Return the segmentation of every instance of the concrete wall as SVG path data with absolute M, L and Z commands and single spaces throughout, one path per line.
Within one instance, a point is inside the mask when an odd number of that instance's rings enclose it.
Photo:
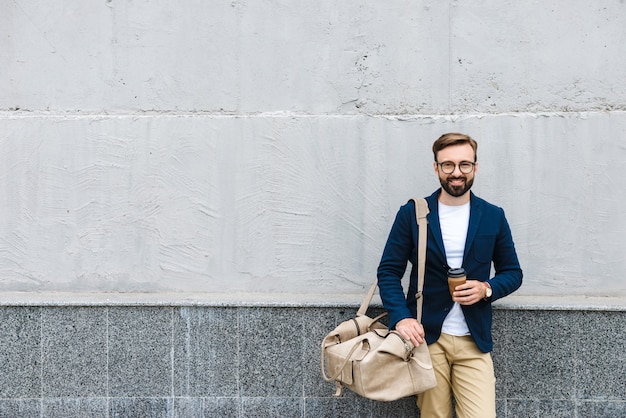
M 520 297 L 569 295 L 625 298 L 626 221 L 623 215 L 626 192 L 620 181 L 626 156 L 626 60 L 624 56 L 626 4 L 622 2 L 554 1 L 541 2 L 485 1 L 298 2 L 196 1 L 107 1 L 5 2 L 0 20 L 0 290 L 6 292 L 167 292 L 246 293 L 258 301 L 280 292 L 315 301 L 327 298 L 325 294 L 360 295 L 371 282 L 396 209 L 412 196 L 429 194 L 437 187 L 431 166 L 430 143 L 444 131 L 464 131 L 478 138 L 480 167 L 475 192 L 506 208 L 526 276 Z
M 342 320 L 350 316 L 371 282 L 396 209 L 410 197 L 430 194 L 436 187 L 430 145 L 444 131 L 463 131 L 478 139 L 480 168 L 474 191 L 506 209 L 525 273 L 523 288 L 496 306 L 494 329 L 499 417 L 624 417 L 624 341 L 626 220 L 623 215 L 626 193 L 621 180 L 626 159 L 626 34 L 624 1 L 322 1 L 77 1 L 3 1 L 0 27 L 0 416 L 264 416 L 415 416 L 413 399 L 385 405 L 356 397 L 332 398 L 333 385 L 322 382 L 319 371 L 319 341 Z

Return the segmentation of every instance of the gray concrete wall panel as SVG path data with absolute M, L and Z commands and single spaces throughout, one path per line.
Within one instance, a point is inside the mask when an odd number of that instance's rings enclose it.
M 60 111 L 188 111 L 244 113 L 287 111 L 315 114 L 425 114 L 575 111 L 625 109 L 626 92 L 616 87 L 624 83 L 624 60 L 621 47 L 626 40 L 623 28 L 624 4 L 620 2 L 552 1 L 543 2 L 479 1 L 468 3 L 453 1 L 408 1 L 339 3 L 327 0 L 318 2 L 196 2 L 176 5 L 163 1 L 76 3 L 66 7 L 28 2 L 6 3 L 0 27 L 3 43 L 0 108 Z
M 319 303 L 327 298 L 315 294 L 361 294 L 373 278 L 395 211 L 411 197 L 428 195 L 437 187 L 429 145 L 443 131 L 465 131 L 479 139 L 479 170 L 474 188 L 477 194 L 505 208 L 525 274 L 525 282 L 517 295 L 626 297 L 626 276 L 613 273 L 626 263 L 626 223 L 621 210 L 626 191 L 617 185 L 626 151 L 620 138 L 626 137 L 626 112 L 523 114 L 393 117 L 357 116 L 352 117 L 276 115 L 240 117 L 222 116 L 164 115 L 107 116 L 13 115 L 1 120 L 0 129 L 2 188 L 0 255 L 0 290 L 50 292 L 193 292 L 312 295 Z

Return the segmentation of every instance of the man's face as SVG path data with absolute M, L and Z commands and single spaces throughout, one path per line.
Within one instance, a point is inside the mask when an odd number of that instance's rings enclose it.
M 434 163 L 434 168 L 439 178 L 440 183 L 444 191 L 452 197 L 461 197 L 471 189 L 478 166 L 474 165 L 473 170 L 468 173 L 462 173 L 459 164 L 466 162 L 474 163 L 475 158 L 474 149 L 468 144 L 462 144 L 449 146 L 441 150 L 437 154 L 437 162 Z M 450 174 L 444 173 L 441 163 L 451 163 L 455 164 L 454 170 Z

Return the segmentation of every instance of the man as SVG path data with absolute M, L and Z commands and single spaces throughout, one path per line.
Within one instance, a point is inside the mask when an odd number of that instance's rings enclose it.
M 467 135 L 448 132 L 433 143 L 434 169 L 442 187 L 426 199 L 429 207 L 428 231 L 418 231 L 414 204 L 411 200 L 398 211 L 383 253 L 378 270 L 378 283 L 383 304 L 389 315 L 390 326 L 417 345 L 427 342 L 437 378 L 437 387 L 417 396 L 422 418 L 452 418 L 452 395 L 456 403 L 456 413 L 459 418 L 484 418 L 495 417 L 495 379 L 491 354 L 493 345 L 491 333 L 492 317 L 492 302 L 514 292 L 522 284 L 522 273 L 507 220 L 502 209 L 489 203 L 470 192 L 478 168 L 476 141 Z M 416 248 L 418 233 L 427 233 L 427 251 L 423 295 L 422 325 L 416 320 L 417 260 Z M 467 280 L 465 284 L 457 286 L 452 296 L 447 285 L 447 270 L 462 267 L 466 270 Z M 413 266 L 406 298 L 400 283 L 409 260 Z M 496 274 L 490 278 L 492 262 Z

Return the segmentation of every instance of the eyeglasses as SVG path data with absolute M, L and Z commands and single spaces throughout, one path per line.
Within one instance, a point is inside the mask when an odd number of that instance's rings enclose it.
M 441 163 L 437 162 L 437 164 L 441 169 L 443 173 L 447 174 L 451 174 L 454 172 L 457 165 L 453 162 L 449 161 L 445 161 Z M 468 174 L 472 172 L 476 163 L 467 161 L 461 161 L 458 165 L 460 171 L 464 174 Z

